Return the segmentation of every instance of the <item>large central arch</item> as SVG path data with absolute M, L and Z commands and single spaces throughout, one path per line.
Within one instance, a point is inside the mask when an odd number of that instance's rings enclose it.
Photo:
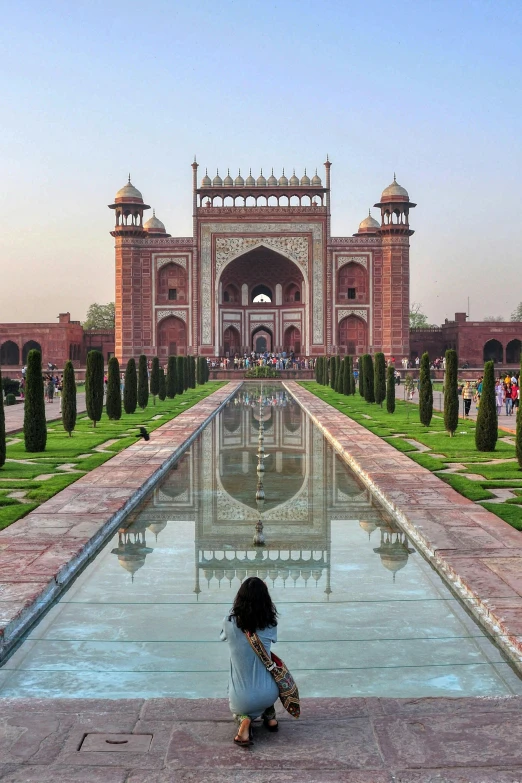
M 266 333 L 267 351 L 285 350 L 285 335 L 290 325 L 296 326 L 300 337 L 300 347 L 308 344 L 308 310 L 309 294 L 306 274 L 298 263 L 274 250 L 261 244 L 234 258 L 224 266 L 216 283 L 216 331 L 217 339 L 216 352 L 222 354 L 230 343 L 229 337 L 231 326 L 239 333 L 241 351 L 248 352 L 255 350 L 255 336 L 262 327 Z

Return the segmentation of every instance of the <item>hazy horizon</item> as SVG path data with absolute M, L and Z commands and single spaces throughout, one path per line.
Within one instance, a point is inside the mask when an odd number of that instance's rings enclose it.
M 0 37 L 3 78 L 0 149 L 2 163 L 1 199 L 4 228 L 0 240 L 1 322 L 54 322 L 59 312 L 70 311 L 72 320 L 83 320 L 89 304 L 114 301 L 113 212 L 106 208 L 129 175 L 173 236 L 192 235 L 192 159 L 197 154 L 200 180 L 205 171 L 266 173 L 320 172 L 328 152 L 332 165 L 332 235 L 352 235 L 375 202 L 395 175 L 417 206 L 411 213 L 411 297 L 434 324 L 470 307 L 471 320 L 502 315 L 507 321 L 522 297 L 515 280 L 520 265 L 518 204 L 522 158 L 519 136 L 522 125 L 522 3 L 464 0 L 420 3 L 409 0 L 387 9 L 353 2 L 285 0 L 271 7 L 256 1 L 189 4 L 159 0 L 149 7 L 136 2 L 40 3 L 23 1 L 5 9 Z

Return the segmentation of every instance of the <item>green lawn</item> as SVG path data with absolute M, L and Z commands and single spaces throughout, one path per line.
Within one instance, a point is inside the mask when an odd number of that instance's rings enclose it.
M 353 396 L 345 396 L 315 382 L 299 382 L 305 388 L 380 437 L 419 464 L 437 474 L 461 494 L 470 499 L 478 502 L 490 500 L 496 496 L 491 490 L 502 488 L 522 488 L 522 472 L 516 460 L 514 444 L 507 442 L 514 437 L 500 430 L 495 452 L 477 452 L 475 445 L 475 423 L 471 420 L 460 420 L 457 432 L 452 438 L 445 432 L 442 415 L 436 411 L 429 428 L 420 423 L 416 404 L 397 399 L 395 414 L 388 414 L 386 408 L 365 402 L 358 392 Z M 483 506 L 506 521 L 518 530 L 522 530 L 522 496 L 500 503 L 481 502 Z M 456 474 L 447 472 L 451 462 L 461 465 Z M 423 453 L 408 439 L 427 447 L 431 450 Z M 484 481 L 466 478 L 466 473 L 483 476 Z M 493 464 L 484 464 L 499 459 L 512 461 Z
M 23 516 L 91 470 L 102 464 L 120 451 L 136 442 L 139 426 L 144 425 L 150 432 L 172 419 L 224 385 L 224 382 L 214 381 L 190 390 L 170 400 L 152 402 L 152 397 L 146 410 L 139 409 L 132 415 L 122 414 L 120 421 L 110 421 L 104 413 L 94 429 L 86 414 L 80 414 L 72 438 L 65 433 L 60 421 L 49 422 L 47 445 L 45 452 L 33 453 L 25 452 L 22 433 L 7 437 L 7 459 L 4 467 L 0 469 L 0 530 Z M 24 492 L 23 497 L 8 497 L 12 492 Z M 99 446 L 104 446 L 103 452 L 95 451 Z M 67 466 L 76 472 L 67 472 Z

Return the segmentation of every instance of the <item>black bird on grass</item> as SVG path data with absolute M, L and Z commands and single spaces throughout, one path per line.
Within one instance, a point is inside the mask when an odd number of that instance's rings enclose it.
M 146 441 L 150 441 L 150 436 L 147 430 L 144 426 L 141 426 L 137 429 L 139 429 L 139 433 L 140 434 L 135 437 L 142 438 Z

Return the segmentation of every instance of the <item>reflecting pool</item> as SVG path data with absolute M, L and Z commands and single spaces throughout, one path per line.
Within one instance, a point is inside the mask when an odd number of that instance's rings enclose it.
M 408 540 L 405 534 L 378 509 L 364 488 L 300 408 L 280 387 L 247 385 L 207 427 L 174 467 L 26 638 L 0 671 L 0 696 L 79 697 L 226 697 L 228 647 L 218 640 L 221 623 L 243 578 L 254 574 L 266 580 L 280 613 L 278 652 L 295 675 L 303 696 L 470 696 L 522 694 L 522 681 Z

